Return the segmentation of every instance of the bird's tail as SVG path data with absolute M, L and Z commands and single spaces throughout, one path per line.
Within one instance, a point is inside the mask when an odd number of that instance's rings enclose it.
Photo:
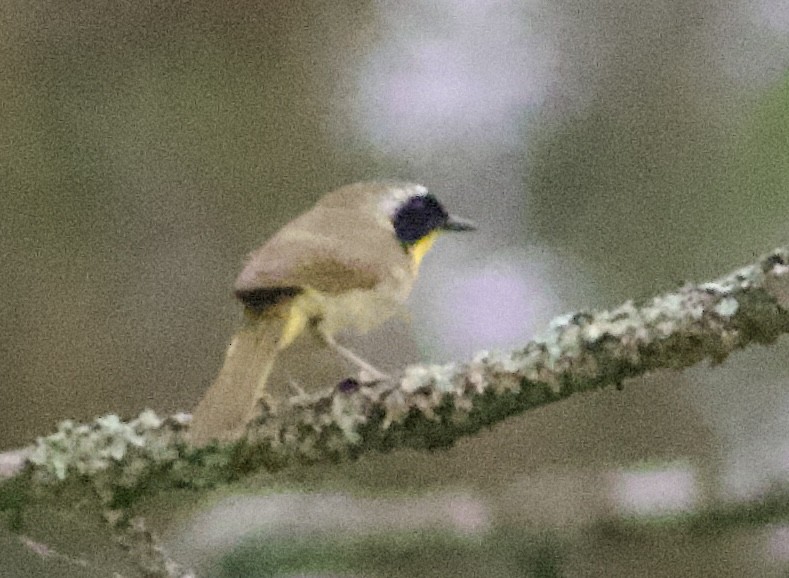
M 190 430 L 191 442 L 198 446 L 207 444 L 213 440 L 226 441 L 238 438 L 243 432 L 246 425 L 255 415 L 258 400 L 263 397 L 266 381 L 273 367 L 286 321 L 279 306 L 262 313 L 246 312 L 243 326 L 235 333 L 227 350 L 224 363 L 218 376 L 204 395 L 193 413 Z

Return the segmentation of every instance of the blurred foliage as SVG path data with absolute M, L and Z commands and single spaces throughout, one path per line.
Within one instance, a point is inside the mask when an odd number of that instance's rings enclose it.
M 584 262 L 596 263 L 596 271 L 616 262 L 616 270 L 607 289 L 616 295 L 635 297 L 653 294 L 656 281 L 669 282 L 701 278 L 719 269 L 735 255 L 742 261 L 762 247 L 784 242 L 788 230 L 784 218 L 789 208 L 789 75 L 778 86 L 745 103 L 733 118 L 717 118 L 715 110 L 687 100 L 665 98 L 667 87 L 656 93 L 603 95 L 577 116 L 537 134 L 524 168 L 533 197 L 531 223 L 538 235 L 553 244 L 569 244 Z
M 674 516 L 601 519 L 578 534 L 560 530 L 535 532 L 519 526 L 501 526 L 490 532 L 468 536 L 424 530 L 398 534 L 382 534 L 365 537 L 316 534 L 303 537 L 254 535 L 222 559 L 213 575 L 223 578 L 305 575 L 384 576 L 472 576 L 548 578 L 562 576 L 624 576 L 645 575 L 668 576 L 782 576 L 786 568 L 785 560 L 763 558 L 765 536 L 789 521 L 789 495 L 784 485 L 777 484 L 767 491 L 764 500 L 737 504 L 718 504 L 702 511 Z
M 427 577 L 443 578 L 447 576 L 469 577 L 486 576 L 501 578 L 554 578 L 561 575 L 562 546 L 558 540 L 549 536 L 527 536 L 511 531 L 494 533 L 483 538 L 462 536 L 426 531 L 414 531 L 409 533 L 376 535 L 365 538 L 341 537 L 325 539 L 317 536 L 303 539 L 285 538 L 251 539 L 223 560 L 216 578 L 322 575 L 329 573 L 348 576 Z

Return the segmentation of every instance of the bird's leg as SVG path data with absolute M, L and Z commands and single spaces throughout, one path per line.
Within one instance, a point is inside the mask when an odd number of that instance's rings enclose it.
M 333 337 L 325 332 L 321 332 L 321 336 L 325 343 L 335 351 L 339 355 L 351 363 L 356 366 L 370 377 L 370 381 L 385 381 L 391 379 L 390 376 L 380 371 L 351 351 L 336 342 Z
M 293 393 L 297 397 L 306 397 L 307 393 L 303 387 L 296 381 L 292 377 L 288 377 L 288 384 Z

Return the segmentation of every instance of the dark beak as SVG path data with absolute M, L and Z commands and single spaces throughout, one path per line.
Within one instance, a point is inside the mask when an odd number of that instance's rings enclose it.
M 448 231 L 473 231 L 477 229 L 476 225 L 469 220 L 459 217 L 450 214 L 441 229 Z

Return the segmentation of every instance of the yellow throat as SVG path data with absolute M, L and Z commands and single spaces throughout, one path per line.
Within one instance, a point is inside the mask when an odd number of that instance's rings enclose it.
M 412 260 L 412 271 L 415 276 L 418 273 L 421 262 L 424 257 L 431 248 L 432 247 L 440 232 L 439 230 L 434 230 L 409 246 L 408 251 Z

